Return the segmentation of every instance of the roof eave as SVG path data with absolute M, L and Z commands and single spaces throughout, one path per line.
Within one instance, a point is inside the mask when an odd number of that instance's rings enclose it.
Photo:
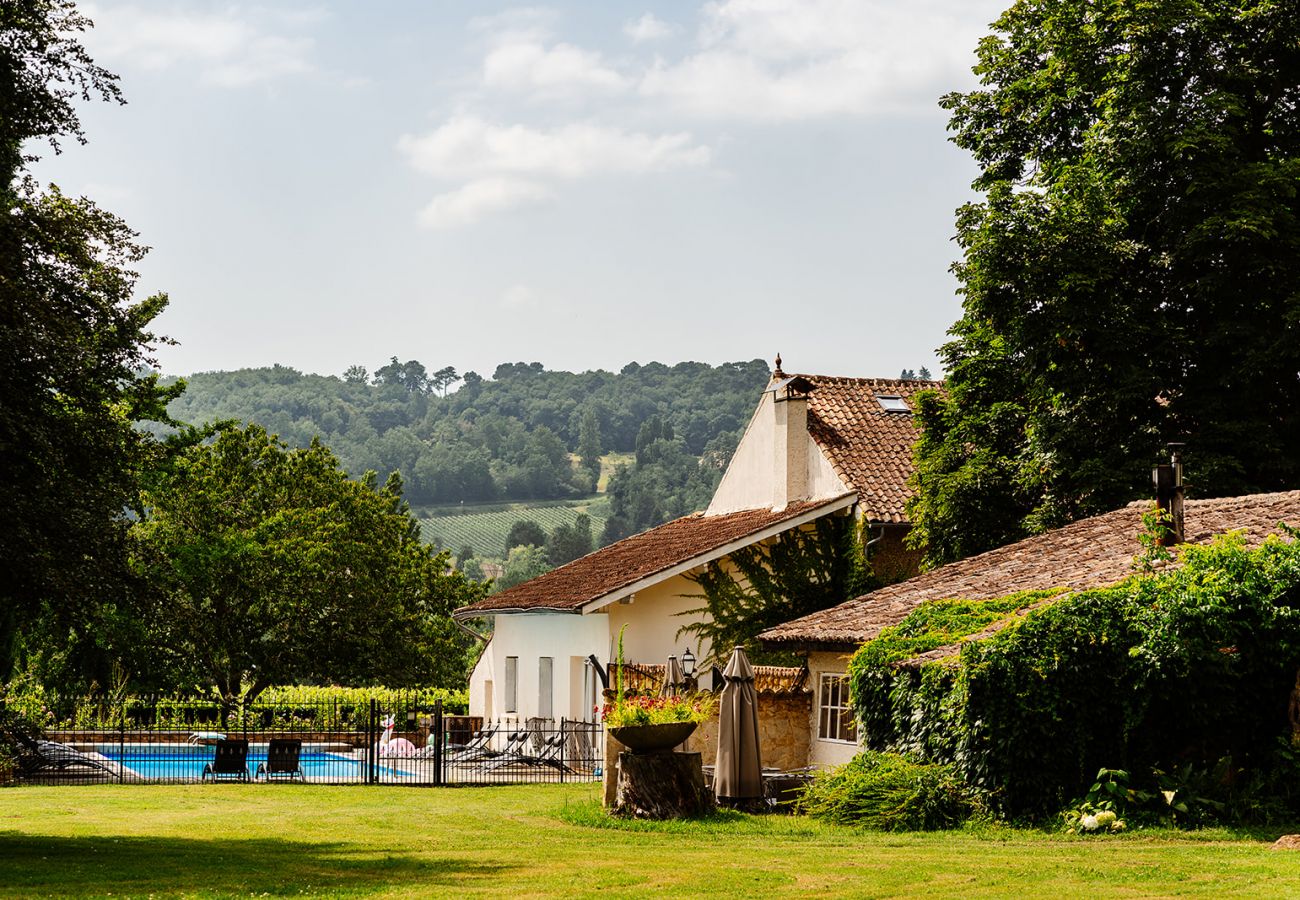
M 843 509 L 851 508 L 858 500 L 857 493 L 848 493 L 832 499 L 800 515 L 774 523 L 760 530 L 703 553 L 663 570 L 648 575 L 631 584 L 605 594 L 584 603 L 580 610 L 584 615 L 596 612 L 603 608 L 660 582 L 692 570 L 715 560 L 720 559 L 741 548 Z

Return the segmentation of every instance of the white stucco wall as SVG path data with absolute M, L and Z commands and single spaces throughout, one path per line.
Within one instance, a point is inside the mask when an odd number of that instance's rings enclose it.
M 702 645 L 696 635 L 676 636 L 680 628 L 697 618 L 679 615 L 703 605 L 703 599 L 692 595 L 700 593 L 700 588 L 680 574 L 636 593 L 632 604 L 614 603 L 603 609 L 608 616 L 611 647 L 608 658 L 613 661 L 617 651 L 615 645 L 620 630 L 625 624 L 624 641 L 625 660 L 630 663 L 655 664 L 665 663 L 670 654 L 680 658 L 687 647 L 701 661 L 709 650 L 708 643 Z
M 706 511 L 706 515 L 716 515 L 748 509 L 771 507 L 777 497 L 775 480 L 779 471 L 776 455 L 778 445 L 776 405 L 773 393 L 764 392 L 753 416 Z M 797 458 L 802 458 L 806 469 L 807 499 L 829 499 L 844 494 L 848 489 L 811 436 L 805 431 L 802 439 L 806 442 L 805 452 L 793 454 Z
M 819 717 L 821 706 L 821 677 L 823 673 L 846 674 L 850 654 L 842 652 L 815 652 L 809 654 L 807 660 L 813 697 L 810 714 L 810 729 L 808 761 L 810 765 L 825 766 L 840 765 L 848 762 L 861 749 L 858 744 L 836 741 L 830 741 L 819 738 Z
M 492 719 L 507 717 L 523 719 L 540 715 L 539 661 L 542 656 L 552 658 L 552 718 L 590 719 L 592 714 L 584 694 L 584 660 L 593 653 L 603 663 L 608 653 L 609 620 L 601 613 L 586 616 L 558 613 L 528 613 L 496 616 L 494 633 L 472 674 L 470 682 L 470 714 Z M 506 709 L 506 659 L 509 655 L 517 657 L 517 704 L 514 712 Z

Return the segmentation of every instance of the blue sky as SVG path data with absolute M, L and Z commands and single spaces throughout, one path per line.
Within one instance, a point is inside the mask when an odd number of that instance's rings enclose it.
M 709 3 L 573 3 L 526 7 L 475 2 L 252 4 L 101 1 L 83 5 L 98 27 L 85 39 L 98 61 L 121 75 L 127 107 L 87 106 L 83 117 L 90 143 L 42 161 L 37 174 L 121 214 L 153 249 L 142 267 L 141 289 L 171 294 L 160 329 L 180 342 L 159 352 L 169 373 L 281 363 L 330 374 L 357 362 L 372 369 L 392 356 L 487 374 L 501 361 L 540 361 L 552 369 L 618 368 L 628 361 L 734 360 L 782 354 L 790 369 L 834 374 L 895 376 L 902 367 L 929 366 L 959 308 L 951 275 L 953 211 L 969 197 L 974 164 L 947 141 L 939 95 L 972 86 L 973 48 L 1004 0 L 721 0 Z

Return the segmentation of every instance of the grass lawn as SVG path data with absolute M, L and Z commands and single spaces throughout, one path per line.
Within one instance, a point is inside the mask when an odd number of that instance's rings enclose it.
M 0 790 L 0 896 L 93 895 L 165 895 L 530 896 L 678 896 L 1049 897 L 1300 897 L 1300 853 L 1271 851 L 1268 844 L 1282 829 L 1254 834 L 1225 832 L 1134 834 L 1099 839 L 1075 839 L 1037 832 L 996 829 L 960 833 L 900 835 L 861 833 L 789 817 L 728 814 L 703 822 L 612 826 L 595 805 L 596 785 L 457 789 L 215 785 L 159 786 L 26 787 Z

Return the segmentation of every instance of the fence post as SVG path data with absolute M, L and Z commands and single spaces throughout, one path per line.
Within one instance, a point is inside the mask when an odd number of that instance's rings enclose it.
M 124 697 L 122 701 L 119 720 L 118 782 L 122 783 L 124 779 L 125 762 L 124 761 L 125 757 L 124 748 L 128 700 Z
M 434 752 L 435 766 L 435 775 L 434 782 L 435 786 L 442 786 L 445 782 L 443 767 L 445 762 L 444 739 L 444 726 L 443 703 L 442 698 L 436 698 L 434 706 L 432 736 L 435 742 Z
M 377 743 L 378 737 L 377 700 L 372 697 L 369 704 L 369 719 L 367 741 L 367 768 L 366 783 L 374 785 L 377 781 Z
M 566 719 L 561 716 L 560 723 L 560 735 L 559 764 L 560 782 L 564 783 L 566 779 L 565 752 L 567 740 L 567 736 L 565 732 L 565 725 Z

